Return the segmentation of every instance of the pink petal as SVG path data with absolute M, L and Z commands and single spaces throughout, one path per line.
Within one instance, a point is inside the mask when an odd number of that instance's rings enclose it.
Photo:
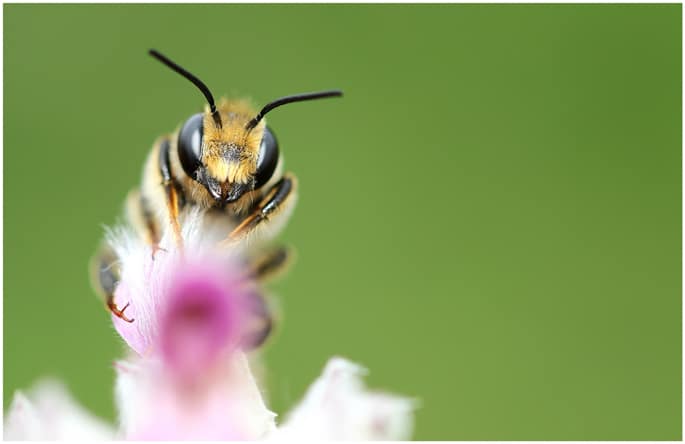
M 211 256 L 207 258 L 191 260 L 180 263 L 172 279 L 160 318 L 158 343 L 166 365 L 179 377 L 189 380 L 200 377 L 211 367 L 222 352 L 229 352 L 238 346 L 241 330 L 248 314 L 245 302 L 251 296 L 245 292 L 246 285 L 236 278 L 231 277 L 231 269 L 224 263 Z
M 43 380 L 36 384 L 29 392 L 27 396 L 20 392 L 17 392 L 5 418 L 4 425 L 4 440 L 78 440 L 101 441 L 114 439 L 115 435 L 113 428 L 86 410 L 75 401 L 62 384 L 54 380 Z
M 383 393 L 373 392 L 366 390 L 361 379 L 364 369 L 342 358 L 333 358 L 327 364 L 322 374 L 309 389 L 301 402 L 289 415 L 286 421 L 271 438 L 275 439 L 298 440 L 406 440 L 410 438 L 413 422 L 414 402 L 406 398 Z
M 181 385 L 165 371 L 163 362 L 148 358 L 117 365 L 116 398 L 120 413 L 121 429 L 126 439 L 143 440 L 249 440 L 262 438 L 275 430 L 274 415 L 266 408 L 243 353 L 236 352 L 224 358 L 205 374 L 201 382 L 192 386 Z

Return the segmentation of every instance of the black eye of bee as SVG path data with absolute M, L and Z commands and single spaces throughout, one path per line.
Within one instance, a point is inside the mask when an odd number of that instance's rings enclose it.
M 269 127 L 265 127 L 264 134 L 260 145 L 260 149 L 257 162 L 257 167 L 255 181 L 255 190 L 267 183 L 272 176 L 276 168 L 279 158 L 279 153 L 277 140 Z
M 201 149 L 203 134 L 203 119 L 204 117 L 202 113 L 198 113 L 189 118 L 183 126 L 178 137 L 178 153 L 181 164 L 184 170 L 191 178 L 196 179 L 196 171 L 201 165 Z

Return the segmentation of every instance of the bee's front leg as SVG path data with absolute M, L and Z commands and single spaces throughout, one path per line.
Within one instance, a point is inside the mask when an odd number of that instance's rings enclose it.
M 138 189 L 134 189 L 127 195 L 125 207 L 126 213 L 126 219 L 143 240 L 154 248 L 156 248 L 160 241 L 160 229 L 145 198 L 143 197 Z
M 179 221 L 179 198 L 180 191 L 176 185 L 171 173 L 171 167 L 169 155 L 170 143 L 168 139 L 162 141 L 159 151 L 159 166 L 162 182 L 165 192 L 168 211 L 168 215 L 173 231 L 177 246 L 182 249 L 183 243 Z
M 281 274 L 287 268 L 292 259 L 293 253 L 290 248 L 283 246 L 279 246 L 258 253 L 257 255 L 248 259 L 248 264 L 249 276 L 260 281 L 265 281 Z
M 230 245 L 242 240 L 257 229 L 265 225 L 268 221 L 276 219 L 280 214 L 285 214 L 291 209 L 295 202 L 295 193 L 297 184 L 294 175 L 287 174 L 270 188 L 256 207 L 240 223 L 229 235 L 227 239 L 222 242 L 222 245 Z

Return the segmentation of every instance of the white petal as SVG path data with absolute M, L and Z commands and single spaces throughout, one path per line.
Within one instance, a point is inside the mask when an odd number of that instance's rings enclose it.
M 117 363 L 117 379 L 115 393 L 120 415 L 121 430 L 125 438 L 144 439 L 172 439 L 227 440 L 260 439 L 275 431 L 275 414 L 267 409 L 243 353 L 233 353 L 220 367 L 210 370 L 202 387 L 194 387 L 190 393 L 187 387 L 178 386 L 165 372 L 160 362 L 150 358 Z
M 275 439 L 300 440 L 405 440 L 410 438 L 413 426 L 413 411 L 416 404 L 410 399 L 383 393 L 369 391 L 365 389 L 361 378 L 365 372 L 363 368 L 342 358 L 333 358 L 327 364 L 322 374 L 309 389 L 301 403 L 291 412 L 286 421 L 271 438 Z
M 4 440 L 93 440 L 101 441 L 114 439 L 115 434 L 112 427 L 86 410 L 73 399 L 62 384 L 54 380 L 45 379 L 37 383 L 27 396 L 20 392 L 16 393 L 4 422 Z

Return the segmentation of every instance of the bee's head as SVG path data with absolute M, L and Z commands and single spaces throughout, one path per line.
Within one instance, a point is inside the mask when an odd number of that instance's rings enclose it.
M 210 91 L 203 82 L 155 50 L 150 50 L 151 55 L 188 79 L 198 87 L 204 95 L 209 105 L 205 112 L 192 115 L 180 129 L 176 146 L 179 160 L 183 169 L 188 176 L 205 187 L 219 207 L 238 201 L 244 194 L 259 188 L 266 184 L 275 172 L 279 159 L 278 143 L 271 129 L 267 127 L 263 119 L 268 112 L 277 107 L 290 103 L 321 98 L 341 96 L 341 91 L 327 91 L 294 95 L 281 98 L 269 103 L 257 112 L 246 103 L 239 101 L 232 102 L 224 101 L 217 107 Z
M 242 102 L 222 102 L 219 107 L 220 126 L 213 120 L 211 109 L 191 116 L 184 124 L 178 134 L 177 151 L 181 166 L 187 175 L 205 187 L 207 191 L 220 207 L 235 202 L 248 192 L 260 188 L 270 180 L 276 169 L 279 159 L 278 143 L 273 133 L 263 122 L 250 130 L 246 129 L 246 125 L 255 113 L 248 113 L 250 108 Z

